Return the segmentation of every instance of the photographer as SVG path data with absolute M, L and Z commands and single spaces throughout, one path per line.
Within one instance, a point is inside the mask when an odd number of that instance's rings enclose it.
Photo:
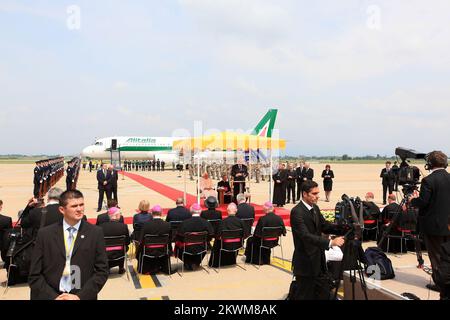
M 448 165 L 448 159 L 447 155 L 440 151 L 433 151 L 426 156 L 427 164 L 426 168 L 431 171 L 430 175 L 424 178 L 421 183 L 420 194 L 416 191 L 410 198 L 410 204 L 414 207 L 419 208 L 419 215 L 418 222 L 420 230 L 424 235 L 425 244 L 427 248 L 430 259 L 433 272 L 433 280 L 436 285 L 439 264 L 441 259 L 440 252 L 441 245 L 449 240 L 450 230 L 450 219 L 450 174 L 445 170 Z M 427 285 L 428 289 L 439 290 L 438 286 Z
M 322 237 L 322 233 L 339 233 L 338 227 L 326 221 L 317 205 L 319 198 L 319 188 L 316 182 L 307 180 L 302 185 L 302 200 L 291 211 L 290 218 L 295 248 L 292 262 L 294 275 L 295 275 L 298 288 L 294 294 L 293 300 L 306 300 L 329 299 L 330 293 L 330 289 L 325 282 L 324 275 L 326 273 L 325 250 L 335 246 L 342 246 L 344 243 L 344 237 L 336 237 L 332 241 Z

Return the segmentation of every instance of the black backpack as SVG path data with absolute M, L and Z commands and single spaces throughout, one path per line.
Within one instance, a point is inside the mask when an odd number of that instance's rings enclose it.
M 364 255 L 366 259 L 366 276 L 371 276 L 376 272 L 369 266 L 378 266 L 380 273 L 380 279 L 376 280 L 382 280 L 391 279 L 395 277 L 394 269 L 393 269 L 391 261 L 381 249 L 377 247 L 371 247 L 365 250 Z

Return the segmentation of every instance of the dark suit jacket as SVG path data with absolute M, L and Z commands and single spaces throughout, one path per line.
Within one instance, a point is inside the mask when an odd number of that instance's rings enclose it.
M 245 181 L 245 180 L 248 175 L 248 170 L 246 165 L 241 165 L 241 169 L 239 169 L 239 164 L 236 164 L 232 166 L 231 171 L 231 175 L 234 179 L 234 181 Z M 243 176 L 236 177 L 236 173 L 237 174 L 242 172 Z
M 189 210 L 182 206 L 176 206 L 178 207 L 169 210 L 167 215 L 166 220 L 167 222 L 174 221 L 183 221 L 188 219 L 192 217 L 192 216 Z
M 419 225 L 420 231 L 427 235 L 440 236 L 450 236 L 449 228 L 450 222 L 450 174 L 445 170 L 436 170 L 426 177 L 422 179 L 419 197 L 412 200 L 411 204 L 415 207 L 419 208 Z
M 402 210 L 399 204 L 395 203 L 392 203 L 384 207 L 381 213 L 381 219 L 383 223 L 384 221 L 385 220 L 392 220 L 394 215 L 398 212 Z
M 6 252 L 8 248 L 6 248 L 6 245 L 4 239 L 5 235 L 5 231 L 9 229 L 12 229 L 12 221 L 11 217 L 7 217 L 3 215 L 0 214 L 0 245 L 1 257 L 4 262 L 6 258 Z
M 110 219 L 108 214 L 107 212 L 105 213 L 100 214 L 97 216 L 96 225 L 98 226 L 104 223 L 109 222 L 110 222 Z M 123 216 L 121 216 L 119 222 L 124 223 L 124 219 Z
M 39 230 L 41 222 L 42 212 L 43 208 L 33 208 L 27 215 L 23 217 L 21 224 L 22 228 L 31 228 L 31 233 L 34 238 L 36 238 L 38 230 Z M 55 223 L 59 223 L 63 221 L 63 216 L 59 209 L 59 204 L 46 205 L 47 211 L 45 218 L 44 226 L 48 226 Z
M 107 173 L 107 180 L 109 180 L 112 188 L 117 188 L 118 175 L 118 171 L 114 169 L 115 170 L 108 170 Z
M 314 170 L 310 168 L 308 170 L 305 168 L 303 168 L 302 173 L 302 178 L 306 178 L 308 180 L 313 180 L 314 176 Z
M 288 182 L 293 181 L 295 182 L 298 177 L 297 174 L 296 170 L 292 169 L 292 170 L 287 169 L 289 170 L 286 170 L 286 174 L 287 174 L 286 178 Z
M 251 218 L 255 219 L 255 211 L 254 207 L 246 203 L 242 203 L 237 206 L 237 209 L 236 218 L 243 219 L 247 219 Z M 251 233 L 251 228 L 252 226 L 248 223 L 244 222 L 246 227 L 245 228 L 245 233 L 248 235 L 252 234 Z
M 385 185 L 389 185 L 393 186 L 395 182 L 395 174 L 394 170 L 391 169 L 388 173 L 386 169 L 387 168 L 383 168 L 380 174 L 380 176 L 382 179 L 382 184 Z
M 242 203 L 237 206 L 237 210 L 236 217 L 241 219 L 252 218 L 254 219 L 255 217 L 255 211 L 254 207 L 246 203 Z
M 107 171 L 106 175 L 102 173 L 104 172 L 101 169 L 97 171 L 97 173 L 98 189 L 101 190 L 107 190 L 111 189 L 111 176 L 112 175 L 108 174 L 108 170 L 105 171 Z M 106 185 L 103 185 L 104 181 L 108 181 Z
M 326 170 L 323 170 L 321 177 L 324 178 L 324 181 L 332 181 L 333 177 L 334 179 L 334 174 L 332 170 L 329 170 L 327 175 L 327 172 Z M 326 177 L 324 176 L 328 176 L 326 175 L 330 176 L 331 177 Z
M 65 265 L 65 251 L 63 227 L 62 223 L 57 223 L 39 230 L 34 249 L 32 254 L 29 278 L 29 283 L 31 290 L 31 299 L 35 299 L 54 300 L 59 294 L 59 287 L 60 281 Z M 108 266 L 103 233 L 102 229 L 86 222 L 82 220 L 74 246 L 70 264 L 79 266 L 81 274 L 81 289 L 73 292 L 83 300 L 92 300 L 97 299 L 97 295 L 107 281 L 108 275 Z
M 128 252 L 128 245 L 130 244 L 130 240 L 129 231 L 127 225 L 119 221 L 109 221 L 101 224 L 100 228 L 101 227 L 103 231 L 104 237 L 121 236 L 125 236 L 126 245 L 127 245 L 126 249 Z M 114 259 L 118 258 L 123 255 L 123 251 L 109 251 L 111 252 L 107 252 L 108 259 Z
M 325 220 L 318 207 L 314 205 L 317 217 L 317 225 L 312 214 L 301 201 L 291 211 L 290 219 L 295 248 L 292 262 L 294 275 L 306 277 L 315 277 L 325 270 L 326 265 L 325 252 L 329 247 L 329 240 L 323 237 L 321 233 L 331 233 L 338 234 L 339 232 L 335 226 Z
M 297 177 L 297 182 L 301 183 L 303 181 L 302 177 L 303 167 L 297 167 L 295 170 Z

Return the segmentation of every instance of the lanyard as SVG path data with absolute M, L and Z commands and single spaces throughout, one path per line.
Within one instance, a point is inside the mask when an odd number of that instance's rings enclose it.
M 69 260 L 74 246 L 74 244 L 76 240 L 78 233 L 78 231 L 76 236 L 74 235 L 70 248 L 68 246 L 68 238 L 66 238 L 66 235 L 64 231 L 64 241 L 66 253 L 66 260 Z

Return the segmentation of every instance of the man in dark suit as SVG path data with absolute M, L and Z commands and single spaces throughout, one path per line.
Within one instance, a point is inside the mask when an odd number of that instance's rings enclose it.
M 448 164 L 447 155 L 440 151 L 434 151 L 426 156 L 428 170 L 431 170 L 431 174 L 421 180 L 420 194 L 416 192 L 411 198 L 411 205 L 419 209 L 419 214 L 418 223 L 420 232 L 424 234 L 424 238 L 433 271 L 433 281 L 437 284 L 436 276 L 439 271 L 438 267 L 441 261 L 440 250 L 441 245 L 449 240 L 450 236 L 450 175 L 446 170 Z M 441 298 L 445 294 L 441 290 Z M 430 289 L 437 289 L 435 286 Z
M 115 169 L 114 165 L 110 165 L 108 169 L 108 173 L 110 177 L 110 183 L 111 187 L 110 194 L 110 198 L 116 200 L 118 203 L 117 187 L 118 189 L 118 171 Z
M 100 214 L 97 216 L 96 225 L 99 226 L 104 223 L 106 222 L 110 222 L 111 221 L 108 212 L 103 212 L 105 213 Z M 107 201 L 108 210 L 109 209 L 115 207 L 119 208 L 118 205 L 117 201 L 113 199 L 111 199 Z M 124 220 L 122 215 L 120 215 L 120 217 L 119 222 L 124 223 Z
M 128 245 L 130 244 L 130 240 L 129 231 L 127 225 L 120 221 L 121 217 L 123 221 L 123 219 L 119 208 L 115 207 L 108 209 L 109 221 L 101 224 L 101 227 L 103 231 L 104 237 L 108 237 L 125 236 L 125 240 L 126 246 L 125 250 L 128 251 Z M 118 266 L 119 268 L 119 274 L 125 273 L 124 263 L 125 264 L 124 258 L 121 258 L 124 254 L 123 248 L 106 248 L 108 260 L 108 265 L 109 269 Z M 118 250 L 111 250 L 116 249 Z
M 255 211 L 254 207 L 247 203 L 246 202 L 245 195 L 243 194 L 238 194 L 237 199 L 238 204 L 237 209 L 236 217 L 240 219 L 253 219 L 254 222 L 255 216 Z M 245 233 L 249 235 L 251 234 L 251 231 L 252 223 L 247 223 L 246 221 L 246 228 Z
M 397 203 L 395 194 L 390 194 L 387 199 L 388 199 L 388 205 L 384 207 L 379 215 L 379 234 L 382 235 L 389 227 L 392 222 L 393 224 L 390 230 L 389 235 L 397 236 L 401 236 L 402 232 L 399 230 L 400 226 L 397 222 L 400 222 L 401 214 L 396 221 L 392 221 L 394 216 L 403 213 L 401 206 Z M 400 252 L 402 247 L 401 245 L 403 241 L 405 248 L 406 246 L 406 240 L 398 238 L 394 238 L 390 239 L 389 244 L 389 249 L 387 245 L 388 241 L 383 241 L 380 246 L 380 241 L 382 237 L 380 236 L 378 239 L 377 243 L 384 252 Z
M 55 223 L 59 223 L 63 221 L 63 216 L 59 209 L 59 203 L 60 197 L 64 190 L 55 187 L 50 189 L 47 196 L 48 198 L 47 204 L 45 208 L 46 211 L 45 216 L 45 220 L 42 226 L 48 226 Z M 30 229 L 30 233 L 33 239 L 35 239 L 39 230 L 41 226 L 41 221 L 43 214 L 44 208 L 37 207 L 30 210 L 29 214 L 24 215 L 22 219 L 21 226 L 26 229 Z
M 243 164 L 243 160 L 239 160 L 237 164 L 233 165 L 231 169 L 231 175 L 233 178 L 233 197 L 235 201 L 237 194 L 242 193 L 245 191 L 245 180 L 248 176 L 248 171 L 247 166 Z
M 4 262 L 6 259 L 6 253 L 8 249 L 4 243 L 4 234 L 6 230 L 11 229 L 12 229 L 12 221 L 11 217 L 8 217 L 0 214 L 0 247 L 1 257 Z M 0 212 L 2 211 L 3 203 L 2 199 L 1 201 L 0 199 Z
M 271 251 L 263 248 L 261 251 L 261 259 L 259 258 L 259 254 L 261 245 L 261 239 L 263 235 L 263 228 L 268 227 L 281 227 L 283 236 L 287 235 L 284 223 L 281 217 L 274 213 L 274 205 L 270 202 L 266 202 L 263 207 L 265 215 L 259 219 L 254 232 L 253 236 L 248 238 L 245 253 L 247 263 L 259 264 L 259 259 L 262 264 L 270 264 L 270 255 Z
M 289 203 L 291 194 L 292 194 L 292 203 L 295 204 L 296 202 L 296 192 L 295 188 L 296 186 L 297 174 L 295 170 L 293 168 L 292 164 L 289 164 L 288 167 L 287 172 L 286 185 L 287 199 L 287 203 Z
M 312 181 L 314 177 L 314 170 L 311 168 L 309 163 L 305 163 L 302 172 L 302 178 L 303 182 L 308 181 Z
M 64 217 L 62 222 L 45 227 L 39 231 L 31 259 L 31 265 L 29 277 L 29 283 L 31 290 L 31 299 L 58 300 L 73 300 L 96 299 L 99 292 L 107 281 L 108 273 L 108 266 L 102 229 L 83 221 L 84 211 L 84 201 L 82 193 L 77 190 L 63 192 L 60 198 L 60 211 Z
M 108 200 L 112 197 L 110 196 L 111 188 L 111 177 L 108 173 L 107 166 L 106 164 L 103 164 L 100 170 L 97 171 L 97 176 L 99 195 L 97 212 L 100 212 L 102 208 L 104 196 L 105 192 Z
M 301 186 L 303 182 L 302 174 L 304 166 L 304 161 L 301 161 L 298 165 L 295 170 L 297 178 L 297 192 L 296 200 L 298 200 L 298 202 L 301 198 Z
M 163 256 L 159 258 L 153 258 L 145 257 L 142 261 L 141 256 L 143 252 L 144 237 L 147 235 L 158 236 L 165 235 L 169 235 L 169 239 L 171 239 L 171 226 L 169 222 L 162 220 L 162 210 L 160 206 L 154 206 L 152 209 L 152 213 L 153 219 L 144 224 L 140 234 L 138 237 L 140 245 L 137 255 L 138 257 L 138 270 L 142 270 L 141 274 L 148 274 L 146 273 L 154 274 L 161 271 L 167 274 L 170 272 L 168 262 L 169 256 Z M 161 255 L 167 252 L 167 248 L 154 248 L 156 254 Z M 169 243 L 169 255 L 171 251 L 172 251 Z M 143 262 L 141 267 L 141 261 Z
M 330 241 L 322 237 L 322 233 L 327 233 L 336 232 L 335 227 L 324 219 L 317 204 L 319 197 L 319 191 L 318 184 L 313 181 L 305 181 L 302 185 L 302 201 L 292 209 L 290 218 L 295 248 L 292 261 L 293 271 L 298 285 L 298 289 L 294 298 L 297 300 L 312 300 L 320 298 L 316 295 L 321 283 L 317 281 L 319 277 L 326 269 L 325 250 L 333 246 L 343 246 L 344 240 L 341 236 Z
M 167 222 L 176 221 L 183 221 L 188 219 L 192 217 L 192 216 L 189 210 L 184 207 L 184 199 L 179 197 L 176 201 L 176 208 L 170 209 L 168 212 L 166 219 Z
M 392 162 L 388 161 L 386 163 L 386 167 L 381 170 L 380 177 L 382 178 L 383 194 L 383 205 L 386 205 L 386 200 L 387 194 L 392 194 L 394 188 L 395 180 L 395 174 L 391 167 L 391 163 Z
M 219 253 L 220 255 L 220 266 L 232 265 L 236 264 L 236 259 L 237 255 L 235 252 L 231 252 L 223 251 L 220 254 L 220 250 L 222 243 L 221 237 L 222 237 L 224 231 L 238 230 L 241 229 L 242 231 L 242 241 L 250 235 L 247 231 L 246 224 L 240 219 L 236 217 L 237 207 L 235 203 L 230 203 L 227 208 L 228 217 L 223 220 L 216 235 L 217 237 L 212 250 L 209 262 L 209 266 L 213 267 L 215 268 L 219 266 Z M 229 242 L 227 249 L 230 250 L 238 250 L 241 246 L 241 242 Z

